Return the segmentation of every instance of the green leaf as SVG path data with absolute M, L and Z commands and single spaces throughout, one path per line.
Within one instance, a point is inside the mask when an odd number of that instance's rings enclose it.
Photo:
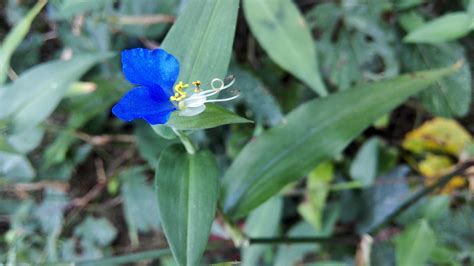
M 177 139 L 176 138 L 177 136 L 176 135 L 172 128 L 171 128 L 166 125 L 162 125 L 158 124 L 159 125 L 155 125 L 151 126 L 151 127 L 156 134 L 164 139 L 169 140 Z
M 449 195 L 438 195 L 427 198 L 424 198 L 420 200 L 398 216 L 395 222 L 402 225 L 407 225 L 412 223 L 417 220 L 423 218 L 427 220 L 433 224 L 437 223 L 440 219 L 442 217 L 449 213 L 450 197 Z
M 125 217 L 129 230 L 131 236 L 137 238 L 137 232 L 148 232 L 152 230 L 158 230 L 160 227 L 160 217 L 158 203 L 155 191 L 148 183 L 146 177 L 143 173 L 143 168 L 136 168 L 128 169 L 118 177 L 122 180 L 121 194 L 123 198 L 123 202 Z
M 324 163 L 320 164 L 316 167 L 308 174 L 307 185 L 307 192 L 305 196 L 306 200 L 298 206 L 298 211 L 304 219 L 314 227 L 317 232 L 321 232 L 323 228 L 323 215 L 326 204 L 326 201 L 330 191 L 330 184 L 334 177 L 334 165 L 328 161 Z
M 283 114 L 281 108 L 276 100 L 270 92 L 261 81 L 250 72 L 236 65 L 232 66 L 229 72 L 237 77 L 235 87 L 241 91 L 241 96 L 248 107 L 253 113 L 257 122 L 264 122 L 272 126 L 280 123 L 283 118 Z
M 20 153 L 25 154 L 31 151 L 37 147 L 40 143 L 44 135 L 44 129 L 39 127 L 34 128 L 29 129 L 31 130 L 21 132 L 17 134 L 7 136 L 7 143 L 16 151 Z
M 457 266 L 461 266 L 463 265 L 459 262 L 457 260 L 459 252 L 456 250 L 448 246 L 443 246 L 437 245 L 433 250 L 430 255 L 429 261 L 434 265 L 440 265 Z
M 47 2 L 46 0 L 39 0 L 36 4 L 18 24 L 11 30 L 2 43 L 0 50 L 0 85 L 6 81 L 8 71 L 10 64 L 10 60 L 13 54 L 17 47 L 18 47 L 29 31 L 32 23 L 34 19 L 40 12 Z
M 423 0 L 396 0 L 395 3 L 396 8 L 400 10 L 404 9 L 408 9 L 414 7 L 423 3 L 425 1 Z
M 351 165 L 350 172 L 351 177 L 355 180 L 359 180 L 364 186 L 368 186 L 372 185 L 377 174 L 379 155 L 379 140 L 376 138 L 371 138 L 365 142 L 356 155 Z
M 286 118 L 286 123 L 277 126 L 264 133 L 245 147 L 227 171 L 223 179 L 223 185 L 225 192 L 223 200 L 223 208 L 226 213 L 234 218 L 243 216 L 279 191 L 288 184 L 303 177 L 316 165 L 339 153 L 357 136 L 377 119 L 403 102 L 410 96 L 418 92 L 438 79 L 453 73 L 460 68 L 460 63 L 451 67 L 437 70 L 409 74 L 383 81 L 365 85 L 324 98 L 310 101 L 290 113 Z
M 260 44 L 268 54 L 278 65 L 292 74 L 304 82 L 321 96 L 327 95 L 327 90 L 320 76 L 319 71 L 316 49 L 309 29 L 304 18 L 291 0 L 276 0 L 272 1 L 258 0 L 243 0 L 243 6 L 246 19 L 253 33 Z
M 9 118 L 12 122 L 13 131 L 17 132 L 33 127 L 49 116 L 49 114 L 53 111 L 68 89 L 70 84 L 78 79 L 89 69 L 95 64 L 109 56 L 109 54 L 101 55 L 93 54 L 77 56 L 68 61 L 53 61 L 39 65 L 25 72 L 19 79 L 5 87 L 0 89 L 0 119 Z
M 395 211 L 400 205 L 403 199 L 407 197 L 410 193 L 407 177 L 409 172 L 409 168 L 405 166 L 399 166 L 386 174 L 377 178 L 380 183 L 363 191 L 362 195 L 362 199 L 357 202 L 357 206 L 361 207 L 362 213 L 357 225 L 357 231 L 362 234 L 363 233 L 370 232 Z
M 474 21 L 472 15 L 466 12 L 454 12 L 437 18 L 428 22 L 412 31 L 404 38 L 404 41 L 410 43 L 440 43 L 455 40 L 468 34 L 471 29 L 471 25 Z
M 47 188 L 44 193 L 44 199 L 40 205 L 35 209 L 34 214 L 34 218 L 38 221 L 41 226 L 42 231 L 47 234 L 47 238 L 45 250 L 49 260 L 54 261 L 58 260 L 57 249 L 57 241 L 60 235 L 63 226 L 64 220 L 64 212 L 68 204 L 68 198 L 65 192 L 57 189 L 51 188 Z
M 216 204 L 218 196 L 218 171 L 217 164 L 210 151 L 202 151 L 190 156 L 180 145 L 173 145 L 163 152 L 158 163 L 155 178 L 157 193 L 163 228 L 174 257 L 179 265 L 199 265 L 201 257 L 205 249 L 216 209 Z
M 252 121 L 246 119 L 239 116 L 216 104 L 207 104 L 204 112 L 196 116 L 188 117 L 184 116 L 180 116 L 178 112 L 173 112 L 167 124 L 168 125 L 178 130 L 190 130 L 211 128 L 226 124 L 239 123 L 251 123 Z
M 334 2 L 317 5 L 306 15 L 310 23 L 319 31 L 323 28 L 318 41 L 318 50 L 321 60 L 321 66 L 327 74 L 328 82 L 338 87 L 339 90 L 345 90 L 356 84 L 368 79 L 374 79 L 379 80 L 383 77 L 395 77 L 399 72 L 399 67 L 395 53 L 390 44 L 391 29 L 383 28 L 384 23 L 381 19 L 384 10 L 378 10 L 385 5 L 380 3 L 374 4 L 378 7 L 371 8 L 369 3 L 342 6 Z
M 35 171 L 31 164 L 26 157 L 26 156 L 19 154 L 1 151 L 0 152 L 0 179 L 6 177 L 7 179 L 19 181 L 19 180 L 26 181 L 30 181 L 35 176 Z
M 474 257 L 473 251 L 474 249 L 474 244 L 472 240 L 474 237 L 473 223 L 474 219 L 474 206 L 467 204 L 459 208 L 448 210 L 432 224 L 438 240 L 443 245 L 452 247 L 461 253 L 470 254 L 471 262 Z
M 304 256 L 308 253 L 313 252 L 317 252 L 320 248 L 318 244 L 312 244 L 286 245 L 280 245 L 276 253 L 274 265 L 277 266 L 297 265 L 304 260 Z M 295 225 L 290 229 L 288 233 L 288 237 L 316 237 L 318 236 L 315 232 L 313 227 L 309 224 L 303 221 Z
M 276 236 L 279 223 L 281 218 L 283 203 L 282 198 L 278 196 L 270 199 L 252 212 L 246 221 L 244 232 L 248 237 L 272 237 Z M 259 258 L 261 257 L 268 245 L 251 245 L 251 246 L 242 248 L 242 265 L 259 265 Z
M 41 204 L 36 207 L 34 214 L 35 218 L 39 221 L 42 231 L 46 233 L 50 234 L 60 229 L 62 225 L 63 221 L 63 214 L 68 204 L 68 198 L 65 192 L 57 189 L 50 188 L 44 191 L 44 199 Z
M 118 232 L 116 228 L 105 218 L 96 218 L 91 216 L 87 216 L 85 220 L 74 229 L 74 235 L 81 238 L 89 242 L 102 247 L 109 245 L 116 237 Z
M 204 87 L 210 87 L 210 83 L 212 79 L 217 78 L 223 79 L 226 74 L 230 59 L 236 24 L 238 10 L 239 0 L 227 0 L 225 1 L 188 1 L 185 8 L 180 15 L 163 42 L 161 47 L 176 57 L 180 63 L 180 73 L 179 80 L 186 82 L 200 80 Z
M 436 236 L 426 220 L 423 219 L 405 229 L 403 233 L 397 237 L 395 241 L 397 265 L 411 265 L 409 266 L 426 265 L 425 264 L 436 245 Z
M 435 115 L 448 117 L 465 115 L 468 111 L 471 103 L 471 79 L 470 64 L 465 60 L 464 50 L 461 45 L 454 43 L 449 44 L 429 45 L 413 45 L 402 50 L 401 59 L 405 67 L 411 71 L 416 71 L 437 68 L 452 64 L 457 61 L 462 59 L 466 62 L 462 68 L 456 74 L 438 80 L 428 89 L 424 91 L 420 94 L 420 98 L 424 106 Z
M 424 25 L 424 19 L 422 15 L 415 11 L 411 11 L 409 12 L 405 12 L 401 14 L 398 20 L 401 27 L 406 31 L 412 31 Z

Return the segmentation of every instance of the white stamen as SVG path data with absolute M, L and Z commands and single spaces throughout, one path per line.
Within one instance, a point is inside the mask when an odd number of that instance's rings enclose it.
M 229 101 L 239 97 L 239 94 L 228 98 L 220 99 L 215 99 L 207 100 L 207 98 L 218 93 L 223 90 L 227 89 L 233 85 L 236 79 L 233 79 L 226 85 L 223 80 L 216 78 L 211 81 L 211 85 L 212 89 L 206 90 L 196 93 L 192 94 L 190 97 L 186 98 L 179 103 L 180 110 L 179 115 L 184 116 L 193 116 L 197 115 L 201 113 L 205 110 L 205 103 L 216 102 L 220 102 Z M 217 81 L 218 85 L 215 85 Z
M 220 99 L 207 100 L 206 103 L 213 102 L 223 102 L 232 100 L 237 98 L 241 95 L 238 94 L 234 96 L 228 98 Z

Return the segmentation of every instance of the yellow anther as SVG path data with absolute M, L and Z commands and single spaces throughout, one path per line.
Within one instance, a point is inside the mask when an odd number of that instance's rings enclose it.
M 183 89 L 189 87 L 189 84 L 185 84 L 181 81 L 176 84 L 174 88 L 175 93 L 173 97 L 172 95 L 170 98 L 170 100 L 175 101 L 180 101 L 187 97 L 187 93 L 183 91 Z
M 180 89 L 189 87 L 189 84 L 185 84 L 181 81 L 175 86 L 175 90 L 176 88 L 180 88 Z
M 192 82 L 192 84 L 197 87 L 194 88 L 194 92 L 198 93 L 199 92 L 202 90 L 200 88 L 201 82 L 199 80 Z

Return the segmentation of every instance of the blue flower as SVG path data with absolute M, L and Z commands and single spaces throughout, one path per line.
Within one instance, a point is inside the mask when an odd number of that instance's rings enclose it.
M 144 119 L 151 124 L 163 124 L 167 122 L 171 113 L 176 110 L 176 106 L 171 102 L 170 98 L 173 94 L 173 86 L 177 79 L 179 74 L 179 62 L 174 56 L 161 49 L 151 50 L 139 48 L 135 49 L 122 51 L 122 68 L 126 79 L 131 83 L 137 86 L 125 94 L 121 100 L 112 108 L 112 113 L 119 118 L 128 122 L 137 119 Z
M 214 95 L 225 89 L 229 88 L 235 80 L 226 85 L 221 79 L 213 79 L 211 82 L 212 89 L 201 91 L 201 81 L 191 82 L 195 86 L 192 93 L 188 98 L 188 93 L 184 90 L 190 86 L 180 81 L 175 86 L 179 73 L 179 62 L 174 56 L 161 49 L 151 50 L 138 48 L 136 49 L 126 50 L 122 52 L 122 68 L 126 79 L 131 83 L 137 86 L 125 94 L 122 98 L 112 109 L 112 113 L 119 118 L 127 122 L 137 119 L 143 119 L 152 125 L 159 124 L 165 124 L 168 120 L 172 112 L 179 110 L 179 115 L 184 116 L 193 116 L 199 114 L 205 110 L 205 103 L 226 101 L 235 99 L 238 95 L 225 99 L 208 100 L 207 97 Z

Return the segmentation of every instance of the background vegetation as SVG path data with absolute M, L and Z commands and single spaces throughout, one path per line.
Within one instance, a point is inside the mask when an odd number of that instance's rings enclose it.
M 474 190 L 473 153 L 474 110 L 472 106 L 474 43 L 474 0 L 339 0 L 240 0 L 2 0 L 0 8 L 0 263 L 69 263 L 99 265 L 133 263 L 160 265 L 241 262 L 245 265 L 292 265 L 306 263 L 313 265 L 470 265 L 474 264 Z M 180 59 L 180 80 L 188 82 L 199 79 L 208 86 L 211 79 L 234 75 L 240 99 L 217 106 L 209 105 L 205 114 L 188 120 L 174 117 L 169 123 L 183 134 L 179 139 L 168 126 L 151 127 L 142 121 L 124 123 L 111 115 L 110 109 L 131 86 L 121 74 L 120 51 L 137 47 L 164 48 Z M 197 154 L 187 154 L 180 143 L 184 139 L 194 143 Z M 194 209 L 192 202 L 203 203 Z

